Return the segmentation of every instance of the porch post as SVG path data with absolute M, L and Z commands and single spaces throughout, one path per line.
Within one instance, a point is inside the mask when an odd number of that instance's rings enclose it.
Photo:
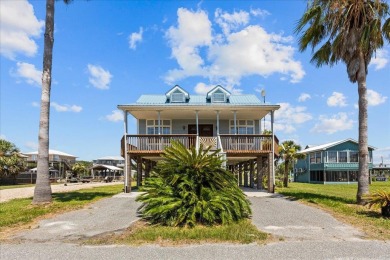
M 244 162 L 244 187 L 248 187 L 248 162 Z
M 125 159 L 124 180 L 124 191 L 125 193 L 129 193 L 131 189 L 131 184 L 129 189 L 128 182 L 129 184 L 129 178 L 128 173 L 129 175 L 128 168 L 128 151 L 127 138 L 128 128 L 127 115 L 127 111 L 124 111 L 124 150 L 125 156 L 124 154 Z M 131 175 L 131 172 L 130 173 Z
M 125 176 L 125 178 L 127 178 L 127 180 L 125 182 L 125 183 L 127 187 L 127 192 L 125 189 L 125 193 L 127 193 L 131 192 L 131 186 L 132 178 L 131 173 L 132 175 L 132 169 L 131 156 L 130 154 L 127 156 L 128 158 L 126 169 L 126 173 L 127 172 Z
M 199 125 L 198 112 L 200 111 L 196 110 L 195 113 L 196 111 L 196 132 L 199 137 Z
M 262 189 L 262 185 L 263 173 L 262 175 L 263 169 L 262 171 L 263 165 L 263 161 L 261 157 L 259 156 L 258 155 L 256 159 L 257 167 L 257 189 L 263 190 Z
M 160 112 L 161 112 L 159 109 L 158 114 L 158 133 L 160 136 L 161 132 L 161 117 Z
M 141 186 L 142 176 L 142 158 L 139 156 L 137 159 L 137 187 L 139 188 Z
M 234 134 L 237 134 L 237 127 L 236 116 L 236 112 L 238 111 L 233 111 L 234 113 Z
M 254 160 L 250 160 L 250 187 L 253 188 L 254 186 Z
M 219 112 L 221 111 L 218 110 L 216 111 L 217 115 L 217 136 L 219 136 Z
M 274 111 L 271 111 L 271 123 L 272 139 L 272 171 L 273 185 L 275 188 L 275 169 L 274 165 L 275 159 L 274 157 L 275 153 L 275 143 L 274 126 Z
M 238 164 L 238 176 L 239 174 L 238 178 L 239 182 L 239 186 L 243 185 L 242 184 L 242 172 L 243 166 L 241 162 Z
M 268 192 L 270 193 L 274 193 L 275 184 L 274 175 L 273 176 L 274 172 L 273 158 L 273 154 L 269 153 L 268 156 Z

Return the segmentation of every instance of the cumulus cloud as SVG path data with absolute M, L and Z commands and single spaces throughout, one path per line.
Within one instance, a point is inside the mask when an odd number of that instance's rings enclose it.
M 312 119 L 312 115 L 306 111 L 307 107 L 299 106 L 294 107 L 294 106 L 288 103 L 279 103 L 280 109 L 275 111 L 275 122 L 274 126 L 276 131 L 281 131 L 287 133 L 291 133 L 296 131 L 296 127 Z
M 376 106 L 386 102 L 386 101 L 388 97 L 386 96 L 384 96 L 377 92 L 373 90 L 369 89 L 367 91 L 367 97 L 368 105 L 371 106 Z
M 123 121 L 124 116 L 122 111 L 120 110 L 113 110 L 111 114 L 105 116 L 105 119 L 112 122 L 116 122 Z
M 95 87 L 102 90 L 107 89 L 109 89 L 109 85 L 113 76 L 111 74 L 108 70 L 104 70 L 101 66 L 89 64 L 86 66 L 88 67 L 89 77 L 89 82 Z
M 389 60 L 388 50 L 380 49 L 376 51 L 376 55 L 371 59 L 370 66 L 375 66 L 375 70 L 379 70 L 384 68 L 387 64 Z
M 194 89 L 194 91 L 198 94 L 202 95 L 206 95 L 211 89 L 215 87 L 215 85 L 208 85 L 204 83 L 200 82 L 201 83 L 197 83 Z
M 272 14 L 266 10 L 261 9 L 257 8 L 258 9 L 252 9 L 250 10 L 250 14 L 256 17 L 259 17 L 264 18 L 269 15 Z
M 204 10 L 193 12 L 181 7 L 178 11 L 178 25 L 170 27 L 166 35 L 172 50 L 172 56 L 178 63 L 180 68 L 169 70 L 165 78 L 167 83 L 172 84 L 187 77 L 200 76 L 209 79 L 211 83 L 225 82 L 230 86 L 238 86 L 242 77 L 254 75 L 265 77 L 278 73 L 287 78 L 293 83 L 299 82 L 305 74 L 300 62 L 294 59 L 295 48 L 291 45 L 292 37 L 281 34 L 268 33 L 265 29 L 257 25 L 249 25 L 249 13 L 243 11 L 228 13 L 218 9 L 215 13 L 216 23 L 222 27 L 224 34 L 213 34 L 212 24 Z
M 307 93 L 301 93 L 298 99 L 299 102 L 303 102 L 309 99 L 311 99 L 311 95 Z
M 73 112 L 78 113 L 82 111 L 82 107 L 80 106 L 74 105 L 70 105 L 64 104 L 66 105 L 61 105 L 55 102 L 51 102 L 51 107 L 52 107 L 58 112 Z
M 337 92 L 333 92 L 331 96 L 327 99 L 327 102 L 328 106 L 335 107 L 343 107 L 347 106 L 346 99 L 346 98 L 343 93 Z
M 319 122 L 310 130 L 313 132 L 331 134 L 341 131 L 349 130 L 353 128 L 353 120 L 348 118 L 348 114 L 341 112 L 337 114 L 330 117 L 329 117 L 322 115 L 319 118 Z
M 37 52 L 38 47 L 34 39 L 40 36 L 44 25 L 44 20 L 38 20 L 34 13 L 33 6 L 26 0 L 20 0 L 18 1 L 0 1 L 0 53 L 7 58 L 14 59 L 15 55 L 18 53 L 28 56 L 34 56 Z
M 390 147 L 384 147 L 376 149 L 374 153 L 373 154 L 373 158 L 374 164 L 380 164 L 383 160 L 383 164 L 388 165 L 390 165 Z
M 222 30 L 225 35 L 229 34 L 231 30 L 235 30 L 239 28 L 240 26 L 247 25 L 249 21 L 250 15 L 249 13 L 241 10 L 237 12 L 230 13 L 222 11 L 220 8 L 217 8 L 214 14 L 216 23 L 220 26 Z
M 140 27 L 139 32 L 133 32 L 129 37 L 129 45 L 130 49 L 131 49 L 135 50 L 137 46 L 137 43 L 142 42 L 143 36 L 143 29 L 144 28 Z
M 40 107 L 40 104 L 37 102 L 33 102 L 30 104 L 34 107 Z
M 35 66 L 35 65 L 23 62 L 18 62 L 16 63 L 17 67 L 15 76 L 22 78 L 29 84 L 39 86 L 41 86 L 41 83 L 42 71 L 38 70 Z

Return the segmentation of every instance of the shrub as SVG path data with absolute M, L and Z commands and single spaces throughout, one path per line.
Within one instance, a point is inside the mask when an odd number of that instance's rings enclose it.
M 390 192 L 388 191 L 383 190 L 379 190 L 370 195 L 365 198 L 366 200 L 366 205 L 371 208 L 373 206 L 380 206 L 381 208 L 381 212 L 384 217 L 390 217 Z
M 237 182 L 232 173 L 222 168 L 222 160 L 218 155 L 218 151 L 212 152 L 208 149 L 203 150 L 202 146 L 197 150 L 193 147 L 188 151 L 184 145 L 178 142 L 172 142 L 172 146 L 165 149 L 162 155 L 164 160 L 159 162 L 153 175 L 145 181 L 145 185 L 141 188 L 145 193 L 136 198 L 143 203 L 138 210 L 141 217 L 150 223 L 159 224 L 170 226 L 194 226 L 197 224 L 209 225 L 218 224 L 228 224 L 249 217 L 251 212 L 249 202 L 237 185 Z

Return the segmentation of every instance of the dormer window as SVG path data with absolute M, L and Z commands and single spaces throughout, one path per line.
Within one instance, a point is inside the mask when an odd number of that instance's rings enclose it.
M 212 100 L 213 104 L 215 102 L 226 102 L 226 95 L 223 93 L 213 93 L 212 96 Z
M 229 92 L 225 89 L 222 87 L 218 85 L 207 93 L 206 98 L 209 101 L 207 102 L 216 103 L 224 103 L 229 102 L 230 92 Z
M 179 86 L 177 85 L 174 87 L 165 94 L 167 99 L 167 102 L 174 103 L 181 103 L 185 102 L 190 98 L 188 92 L 187 92 Z
M 185 97 L 184 93 L 172 93 L 171 96 L 171 101 L 172 103 L 177 102 L 185 102 Z

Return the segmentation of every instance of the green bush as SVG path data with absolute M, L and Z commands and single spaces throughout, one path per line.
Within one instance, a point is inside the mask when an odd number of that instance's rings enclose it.
M 243 193 L 237 185 L 237 182 L 232 173 L 222 168 L 222 160 L 218 155 L 219 151 L 211 152 L 210 149 L 203 150 L 202 145 L 197 151 L 194 147 L 190 150 L 187 150 L 184 145 L 178 142 L 172 142 L 172 146 L 165 149 L 162 156 L 164 160 L 159 162 L 153 175 L 145 181 L 145 185 L 141 188 L 145 193 L 136 198 L 143 203 L 138 210 L 141 217 L 150 223 L 171 226 L 194 226 L 197 224 L 207 225 L 220 224 L 228 224 L 249 217 L 251 213 L 250 204 Z

